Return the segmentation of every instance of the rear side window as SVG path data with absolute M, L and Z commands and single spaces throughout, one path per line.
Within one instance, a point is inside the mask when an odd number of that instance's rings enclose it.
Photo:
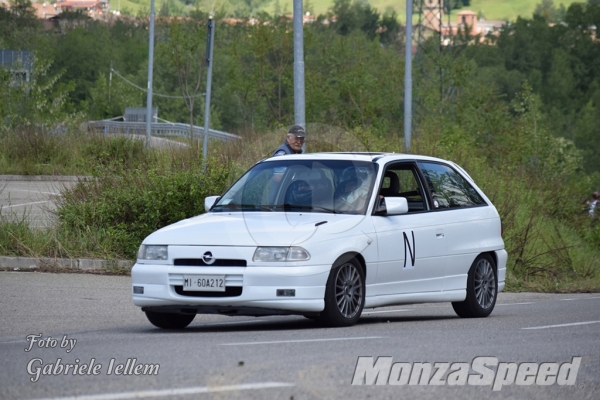
M 446 165 L 436 163 L 418 162 L 419 165 L 425 178 L 433 197 L 433 205 L 435 209 L 443 209 L 474 206 L 486 204 L 484 200 L 468 181 L 452 168 Z

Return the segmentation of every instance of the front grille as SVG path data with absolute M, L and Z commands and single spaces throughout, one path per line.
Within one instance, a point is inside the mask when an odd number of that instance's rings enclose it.
M 222 267 L 246 267 L 247 265 L 246 260 L 224 259 L 218 259 L 212 264 L 207 264 L 201 259 L 174 259 L 174 266 L 199 266 Z
M 174 288 L 176 293 L 182 296 L 195 297 L 230 297 L 234 297 L 241 296 L 244 287 L 226 287 L 225 292 L 197 291 L 184 291 L 182 286 L 174 286 Z

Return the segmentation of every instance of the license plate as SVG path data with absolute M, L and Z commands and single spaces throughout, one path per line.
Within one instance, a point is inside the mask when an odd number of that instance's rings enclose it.
M 225 292 L 225 275 L 184 275 L 183 286 L 183 291 L 204 291 Z

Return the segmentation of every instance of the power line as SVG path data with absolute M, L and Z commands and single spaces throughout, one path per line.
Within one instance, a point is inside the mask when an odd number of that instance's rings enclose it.
M 202 93 L 195 96 L 176 96 L 166 95 L 154 92 L 152 96 L 155 96 L 174 99 L 184 99 L 194 97 L 200 97 L 205 95 Z M 113 72 L 119 77 L 129 84 L 140 90 L 147 93 L 147 89 L 145 89 L 135 84 L 124 77 L 117 71 L 111 68 L 111 72 Z

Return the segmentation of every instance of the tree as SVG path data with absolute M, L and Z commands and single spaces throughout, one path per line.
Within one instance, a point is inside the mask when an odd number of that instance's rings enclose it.
M 36 18 L 35 11 L 30 0 L 11 0 L 9 9 L 0 4 L 0 48 L 11 49 L 18 49 L 35 50 L 36 43 L 40 38 L 39 32 L 42 30 L 42 22 Z
M 390 12 L 386 11 L 383 15 L 380 24 L 380 42 L 384 44 L 390 44 L 398 42 L 398 36 L 401 30 L 400 22 L 399 24 L 398 19 L 398 14 L 393 10 Z
M 257 16 L 266 5 L 272 1 L 270 0 L 238 0 L 234 13 L 236 17 L 245 18 L 252 16 Z
M 73 84 L 67 85 L 61 84 L 59 80 L 61 73 L 55 74 L 50 73 L 50 60 L 33 56 L 32 63 L 33 67 L 29 81 L 20 81 L 16 84 L 9 71 L 0 68 L 0 113 L 3 119 L 1 127 L 9 131 L 17 127 L 32 126 L 40 127 L 44 130 L 51 130 L 58 126 L 78 122 L 83 115 L 72 110 L 72 106 L 69 102 L 68 93 L 73 88 Z
M 541 4 L 537 4 L 534 11 L 534 15 L 538 15 L 545 19 L 548 22 L 556 22 L 558 19 L 558 10 L 555 8 L 553 0 L 542 0 Z
M 169 2 L 168 1 L 164 1 L 162 4 L 158 14 L 159 17 L 168 17 L 170 14 L 169 6 Z
M 281 21 L 271 25 L 261 23 L 248 27 L 247 38 L 241 38 L 241 42 L 234 45 L 235 53 L 240 64 L 240 68 L 235 70 L 241 87 L 235 90 L 240 99 L 244 99 L 249 113 L 244 117 L 245 121 L 250 116 L 250 123 L 254 128 L 255 113 L 261 109 L 267 126 L 273 124 L 286 125 L 291 123 L 291 114 L 293 107 L 293 76 L 292 72 L 293 60 L 293 31 L 288 21 Z M 249 80 L 243 83 L 239 80 Z
M 545 96 L 546 104 L 551 107 L 555 107 L 564 112 L 570 108 L 569 105 L 572 101 L 572 92 L 576 85 L 575 79 L 571 70 L 570 59 L 569 55 L 563 49 L 557 49 L 553 52 L 551 68 L 547 77 Z
M 370 40 L 364 32 L 356 31 L 347 36 L 341 37 L 331 31 L 319 31 L 315 28 L 310 33 L 305 54 L 306 60 L 306 86 L 307 100 L 306 113 L 308 121 L 323 121 L 332 126 L 370 130 L 378 134 L 385 134 L 402 125 L 402 106 L 404 67 L 400 54 L 395 48 L 382 46 L 376 41 Z
M 453 9 L 459 9 L 463 7 L 464 6 L 469 6 L 470 4 L 470 0 L 451 0 L 449 1 L 454 3 Z
M 64 70 L 64 74 L 61 79 L 62 82 L 74 82 L 74 89 L 70 94 L 71 101 L 80 104 L 82 108 L 86 107 L 85 102 L 89 99 L 90 89 L 96 82 L 100 74 L 108 75 L 111 57 L 110 36 L 106 25 L 95 21 L 87 20 L 81 20 L 82 23 L 75 24 L 72 29 L 67 30 L 61 35 L 56 37 L 56 42 L 52 48 L 45 51 L 50 51 L 55 61 L 52 70 L 53 74 Z
M 21 19 L 21 23 L 35 19 L 35 11 L 30 0 L 9 0 L 10 7 L 10 11 L 13 15 L 19 19 Z
M 157 51 L 162 58 L 168 61 L 171 66 L 174 70 L 183 100 L 189 112 L 190 130 L 190 141 L 193 141 L 194 114 L 196 102 L 204 86 L 206 66 L 205 60 L 206 44 L 206 26 L 196 21 L 187 21 L 175 20 L 165 27 L 166 31 L 166 36 L 163 41 L 157 47 Z
M 361 30 L 367 34 L 372 39 L 376 36 L 379 25 L 378 21 L 380 16 L 376 9 L 372 8 L 368 2 L 364 0 L 335 0 L 333 5 L 330 11 L 330 15 L 335 18 L 331 25 L 336 32 L 342 35 L 347 35 L 356 30 Z
M 594 124 L 598 123 L 593 116 L 598 110 L 595 98 L 597 92 L 595 87 L 600 81 L 600 70 L 595 66 L 600 64 L 600 48 L 594 40 L 593 25 L 600 26 L 600 6 L 593 4 L 572 3 L 561 18 L 566 23 L 549 26 L 548 22 L 539 12 L 530 19 L 520 18 L 514 23 L 503 28 L 494 46 L 480 45 L 468 47 L 463 54 L 476 60 L 479 66 L 477 74 L 480 81 L 489 85 L 492 81 L 509 102 L 513 99 L 520 82 L 529 81 L 534 94 L 542 99 L 539 116 L 539 120 L 548 121 L 548 128 L 554 135 L 563 137 L 574 142 L 576 146 L 584 151 L 584 163 L 588 171 L 600 170 L 597 160 L 597 149 L 592 139 L 598 134 Z M 552 2 L 544 1 L 542 5 L 549 9 Z
M 95 83 L 90 89 L 88 116 L 91 120 L 109 119 L 123 114 L 126 107 L 141 107 L 144 99 L 142 92 L 113 74 L 112 81 L 103 74 L 101 74 Z

